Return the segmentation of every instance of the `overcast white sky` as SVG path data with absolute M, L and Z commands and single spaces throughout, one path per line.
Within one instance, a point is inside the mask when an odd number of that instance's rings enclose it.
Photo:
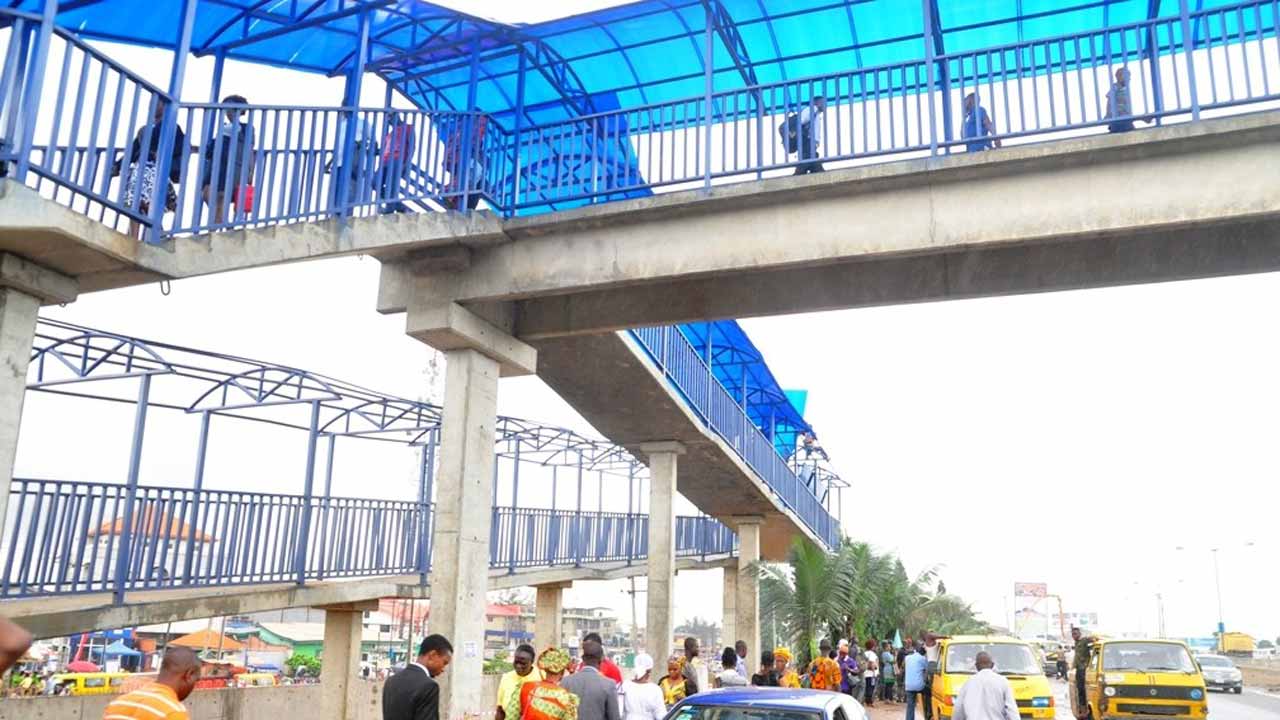
M 808 413 L 840 471 L 855 487 L 844 495 L 844 524 L 851 536 L 900 552 L 912 571 L 939 564 L 949 589 L 973 601 L 988 620 L 1005 625 L 1014 581 L 1041 581 L 1063 596 L 1067 611 L 1097 611 L 1108 630 L 1155 631 L 1156 592 L 1163 593 L 1169 634 L 1207 636 L 1217 617 L 1209 548 L 1221 547 L 1223 601 L 1228 627 L 1271 639 L 1280 634 L 1276 564 L 1280 543 L 1277 429 L 1280 419 L 1280 335 L 1273 330 L 1280 275 L 748 320 L 744 324 L 785 387 L 809 389 Z M 152 286 L 85 296 L 68 308 L 46 308 L 45 316 L 297 366 L 413 398 L 424 393 L 427 349 L 403 334 L 403 318 L 373 312 L 378 262 L 352 258 L 175 282 L 169 298 Z M 17 475 L 97 480 L 123 477 L 128 413 L 32 395 L 24 422 Z M 211 486 L 300 490 L 300 455 L 279 450 L 300 439 L 229 428 L 212 445 Z M 228 63 L 223 88 L 262 102 L 312 104 L 339 101 L 341 81 Z M 412 456 L 379 448 L 376 459 L 354 450 L 339 457 L 336 493 L 411 494 Z M 144 483 L 187 485 L 195 434 L 191 420 L 168 416 L 149 427 Z M 594 432 L 535 378 L 502 383 L 500 412 Z M 616 2 L 511 3 L 495 1 L 453 3 L 473 13 L 514 21 L 532 21 Z M 718 618 L 719 571 L 683 574 L 677 581 L 677 616 Z M 623 583 L 574 587 L 569 603 L 613 606 L 630 616 Z M 164 54 L 111 46 L 111 54 L 163 83 L 169 69 Z M 202 100 L 212 63 L 192 60 L 187 94 Z M 366 87 L 366 99 L 380 103 L 381 89 Z M 65 452 L 72 437 L 83 451 Z

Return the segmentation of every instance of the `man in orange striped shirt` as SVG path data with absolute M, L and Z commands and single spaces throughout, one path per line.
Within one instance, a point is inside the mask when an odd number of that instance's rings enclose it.
M 171 646 L 166 649 L 156 681 L 133 692 L 124 695 L 110 703 L 104 713 L 103 720 L 189 720 L 189 714 L 181 702 L 192 692 L 199 677 L 200 661 L 193 649 L 179 646 Z

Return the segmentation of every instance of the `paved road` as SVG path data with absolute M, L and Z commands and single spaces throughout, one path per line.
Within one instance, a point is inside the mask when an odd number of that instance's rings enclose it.
M 1239 695 L 1218 693 L 1211 693 L 1209 697 L 1210 720 L 1280 720 L 1280 696 L 1265 694 L 1257 690 L 1246 688 L 1243 694 Z M 1067 683 L 1051 679 L 1057 710 L 1056 720 L 1073 720 L 1067 695 Z M 899 704 L 891 704 L 887 706 L 878 703 L 871 713 L 872 720 L 901 720 L 905 715 L 905 707 Z M 918 712 L 916 717 L 922 720 L 922 714 Z

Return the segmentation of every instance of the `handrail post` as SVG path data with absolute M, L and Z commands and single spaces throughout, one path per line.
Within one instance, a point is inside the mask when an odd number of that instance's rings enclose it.
M 311 520 L 314 477 L 319 425 L 320 401 L 316 400 L 311 402 L 312 408 L 307 447 L 303 502 L 299 534 L 295 556 L 295 571 L 297 584 L 304 584 Z
M 190 518 L 188 536 L 188 549 L 184 565 L 184 581 L 190 582 L 195 557 L 199 544 L 196 534 L 199 525 L 200 505 L 202 501 L 204 472 L 211 418 L 210 410 L 203 410 L 201 414 L 201 423 L 194 477 L 192 507 Z
M 1192 30 L 1188 0 L 1179 0 L 1179 12 L 1187 73 L 1189 96 L 1190 96 L 1192 120 L 1197 122 L 1200 118 L 1201 110 L 1197 89 L 1194 60 L 1193 56 L 1195 47 L 1194 37 Z
M 418 540 L 418 557 L 417 568 L 420 575 L 420 584 L 426 585 L 428 580 L 429 566 L 429 545 L 431 534 L 431 519 L 432 508 L 431 503 L 432 487 L 434 476 L 434 459 L 436 440 L 436 430 L 428 431 L 427 442 L 423 449 L 420 475 L 419 498 L 419 509 L 423 519 Z
M 38 118 L 48 58 L 51 48 L 53 31 L 56 19 L 58 0 L 45 0 L 42 11 L 41 20 L 37 28 L 35 41 L 30 50 L 32 61 L 28 63 L 29 71 L 26 79 L 21 106 L 21 118 L 17 144 L 15 148 L 16 156 L 13 178 L 17 183 L 24 183 L 30 166 L 30 158 L 34 142 L 35 128 Z M 13 38 L 9 41 L 14 42 L 17 38 Z
M 146 233 L 147 241 L 152 244 L 160 244 L 163 240 L 163 219 L 165 212 L 165 202 L 173 160 L 179 109 L 187 61 L 192 41 L 196 12 L 197 0 L 183 0 L 177 43 L 175 47 L 168 90 L 168 97 L 165 103 L 160 135 L 155 161 L 155 180 L 149 202 L 149 227 Z M 139 158 L 139 163 L 145 163 L 145 147 L 144 156 Z M 184 148 L 180 157 L 185 161 L 186 152 Z
M 921 0 L 923 16 L 923 37 L 925 49 L 925 56 L 927 87 L 925 97 L 927 98 L 930 146 L 930 155 L 938 155 L 936 105 L 934 98 L 934 88 L 936 80 L 936 72 L 935 61 L 936 49 L 934 45 L 932 4 L 934 0 Z M 943 98 L 944 103 L 948 100 Z
M 512 147 L 513 165 L 511 183 L 511 195 L 504 209 L 504 214 L 509 217 L 515 214 L 521 188 L 522 156 L 522 139 L 525 109 L 525 96 L 527 65 L 527 54 L 521 44 L 518 61 L 515 117 L 512 135 Z
M 117 547 L 113 593 L 113 604 L 118 606 L 123 604 L 131 561 L 134 518 L 142 449 L 149 403 L 149 396 L 152 374 L 146 374 L 141 377 L 135 412 L 135 420 L 132 438 L 125 495 L 125 501 L 120 532 L 120 541 Z M 155 522 L 161 522 L 157 516 Z
M 354 203 L 349 202 L 352 181 L 363 184 L 367 176 L 362 158 L 355 157 L 356 136 L 362 132 L 359 110 L 362 81 L 369 52 L 370 12 L 360 13 L 356 51 L 352 68 L 345 83 L 342 113 L 345 115 L 344 130 L 338 139 L 341 144 L 340 152 L 341 162 L 334 162 L 331 166 L 337 175 L 337 181 L 333 189 L 335 214 L 340 217 L 354 211 Z M 366 146 L 373 138 L 365 137 Z M 355 168 L 356 177 L 352 179 L 352 168 Z
M 704 79 L 705 126 L 704 131 L 703 163 L 704 189 L 711 190 L 711 162 L 712 158 L 711 145 L 711 131 L 713 123 L 713 115 L 714 51 L 714 26 L 715 22 L 709 3 L 704 3 L 705 28 Z
M 474 151 L 473 144 L 475 137 L 475 125 L 477 118 L 476 108 L 480 54 L 480 46 L 478 40 L 473 43 L 470 65 L 470 73 L 467 92 L 467 104 L 461 117 L 463 125 L 457 160 L 462 167 L 455 169 L 456 176 L 461 178 L 462 193 L 457 199 L 457 209 L 464 212 L 469 209 L 471 190 L 471 168 Z

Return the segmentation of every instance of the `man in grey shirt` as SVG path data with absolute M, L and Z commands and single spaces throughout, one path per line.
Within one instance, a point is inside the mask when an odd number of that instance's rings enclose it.
M 616 683 L 600 674 L 600 667 L 604 654 L 601 643 L 593 639 L 583 640 L 581 648 L 583 666 L 578 672 L 564 678 L 560 686 L 579 697 L 578 720 L 621 720 Z

